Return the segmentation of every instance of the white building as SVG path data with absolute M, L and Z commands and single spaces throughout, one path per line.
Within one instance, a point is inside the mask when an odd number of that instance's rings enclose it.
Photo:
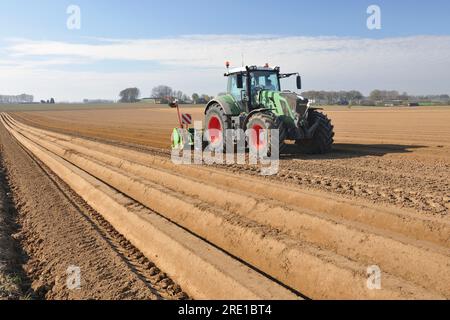
M 31 95 L 23 94 L 15 96 L 11 95 L 0 95 L 0 104 L 12 104 L 29 103 L 33 103 L 34 99 L 35 98 Z

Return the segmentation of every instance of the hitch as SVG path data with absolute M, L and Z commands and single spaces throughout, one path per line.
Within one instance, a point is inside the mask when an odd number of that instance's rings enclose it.
M 179 127 L 173 129 L 171 138 L 172 144 L 172 149 L 181 150 L 186 148 L 190 148 L 194 147 L 194 143 L 195 129 L 188 126 L 192 124 L 192 116 L 189 114 L 184 114 L 180 113 L 178 101 L 176 100 L 168 104 L 172 108 L 176 108 L 178 117 Z

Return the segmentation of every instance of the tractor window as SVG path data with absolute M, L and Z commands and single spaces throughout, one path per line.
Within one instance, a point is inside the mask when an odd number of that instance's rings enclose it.
M 228 93 L 229 93 L 237 100 L 235 101 L 240 101 L 242 100 L 241 91 L 245 91 L 246 79 L 245 75 L 244 74 L 243 80 L 244 88 L 241 88 L 243 89 L 237 87 L 237 75 L 230 75 L 228 81 Z
M 258 71 L 256 72 L 252 72 L 251 75 L 251 81 L 252 95 L 256 93 L 256 91 L 263 89 L 265 90 L 280 91 L 278 75 L 274 72 L 270 72 Z

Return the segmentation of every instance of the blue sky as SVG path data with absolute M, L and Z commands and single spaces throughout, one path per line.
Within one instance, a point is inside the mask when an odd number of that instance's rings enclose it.
M 240 55 L 244 54 L 246 63 L 261 64 L 269 61 L 303 74 L 306 89 L 323 89 L 334 90 L 355 88 L 366 93 L 375 88 L 389 88 L 416 93 L 450 92 L 450 78 L 441 70 L 450 68 L 449 40 L 450 34 L 450 2 L 442 0 L 422 1 L 354 1 L 230 0 L 226 1 L 182 0 L 153 1 L 135 0 L 2 0 L 0 4 L 0 93 L 14 94 L 29 92 L 38 97 L 51 95 L 63 100 L 80 100 L 84 98 L 115 98 L 122 86 L 133 85 L 140 86 L 144 96 L 160 81 L 189 93 L 197 91 L 213 94 L 223 90 L 224 79 L 220 77 L 223 61 L 230 59 L 240 65 Z M 370 30 L 366 27 L 367 7 L 376 3 L 381 9 L 382 30 Z M 81 30 L 67 30 L 66 23 L 68 16 L 65 9 L 73 4 L 81 8 Z M 429 75 L 434 72 L 435 80 Z
M 222 1 L 200 0 L 169 0 L 163 1 L 145 0 L 2 0 L 0 15 L 0 37 L 12 36 L 23 37 L 61 39 L 75 39 L 80 36 L 89 36 L 123 38 L 168 37 L 184 34 L 266 34 L 316 36 L 328 35 L 373 37 L 402 36 L 422 34 L 433 35 L 450 35 L 450 2 L 445 0 L 419 1 L 392 0 L 388 1 L 361 0 L 333 1 L 318 0 L 312 1 L 286 0 L 232 0 Z M 65 10 L 71 4 L 79 5 L 83 15 L 83 28 L 77 33 L 69 32 L 64 28 L 66 19 Z M 375 34 L 366 28 L 366 8 L 373 3 L 382 7 L 383 19 L 383 29 Z

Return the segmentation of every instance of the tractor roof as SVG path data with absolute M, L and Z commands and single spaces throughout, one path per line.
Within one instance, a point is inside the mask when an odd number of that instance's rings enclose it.
M 247 71 L 247 68 L 252 71 L 279 71 L 279 67 L 275 67 L 257 66 L 247 66 L 245 67 L 241 67 L 229 69 L 229 71 L 224 75 L 227 76 L 233 74 L 245 72 Z

